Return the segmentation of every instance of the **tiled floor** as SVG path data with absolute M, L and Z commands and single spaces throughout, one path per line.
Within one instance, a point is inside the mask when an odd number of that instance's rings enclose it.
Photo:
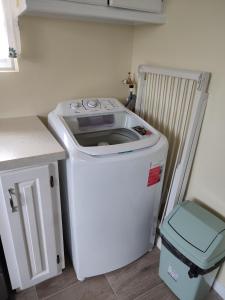
M 163 283 L 158 276 L 159 254 L 159 250 L 155 249 L 153 251 L 145 255 L 140 259 L 133 263 L 123 268 L 105 275 L 85 280 L 84 282 L 79 282 L 76 278 L 75 274 L 71 265 L 67 266 L 62 275 L 49 280 L 42 283 L 37 286 L 22 292 L 16 295 L 16 300 L 38 300 L 42 299 L 55 300 L 175 300 L 177 299 Z M 221 298 L 211 291 L 209 298 L 206 300 L 220 300 Z

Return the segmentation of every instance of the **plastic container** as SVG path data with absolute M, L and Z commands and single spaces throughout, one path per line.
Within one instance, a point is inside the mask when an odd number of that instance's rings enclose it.
M 160 228 L 160 232 L 162 240 L 162 246 L 161 250 L 159 274 L 162 279 L 180 300 L 200 300 L 206 299 L 208 293 L 213 284 L 218 271 L 225 259 L 225 223 L 217 217 L 196 203 L 190 201 L 186 201 L 179 205 L 168 215 Z

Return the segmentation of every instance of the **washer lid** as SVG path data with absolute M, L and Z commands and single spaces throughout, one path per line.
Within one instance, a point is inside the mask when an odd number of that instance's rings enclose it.
M 75 134 L 75 137 L 78 142 L 81 146 L 87 147 L 100 146 L 105 146 L 121 144 L 130 142 L 140 140 L 140 136 L 135 132 L 129 129 L 125 128 L 117 128 L 115 129 L 110 129 L 99 131 L 94 132 L 90 132 Z
M 85 111 L 81 112 L 71 112 L 71 103 L 69 103 L 70 113 L 65 111 L 59 107 L 56 112 L 67 131 L 73 139 L 76 149 L 87 154 L 95 156 L 115 154 L 134 151 L 155 146 L 161 138 L 161 134 L 155 129 L 137 115 L 127 109 L 115 99 L 101 99 L 95 100 L 87 99 L 74 103 L 81 105 Z M 88 105 L 98 105 L 98 111 L 92 108 Z M 101 132 L 103 133 L 103 138 L 97 135 Z M 107 129 L 110 133 L 111 137 L 107 136 Z M 88 144 L 88 139 L 90 139 L 92 143 Z M 95 145 L 95 140 L 99 142 Z M 137 137 L 139 138 L 132 138 L 132 136 Z M 65 106 L 62 103 L 61 106 Z M 129 132 L 132 134 L 127 134 Z
M 75 134 L 74 136 L 78 150 L 93 156 L 115 154 L 134 151 L 149 147 L 153 147 L 160 139 L 160 134 L 153 133 L 149 136 L 141 137 L 136 131 L 125 128 L 121 128 L 119 129 L 115 129 L 86 133 Z

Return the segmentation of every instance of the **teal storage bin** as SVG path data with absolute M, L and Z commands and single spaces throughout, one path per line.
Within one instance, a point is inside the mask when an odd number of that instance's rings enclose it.
M 180 300 L 205 300 L 214 281 L 220 267 L 225 259 L 225 223 L 220 219 L 196 203 L 191 201 L 186 201 L 176 207 L 165 219 L 160 228 L 160 233 L 162 240 L 162 245 L 160 257 L 160 262 L 159 273 L 160 277 Z

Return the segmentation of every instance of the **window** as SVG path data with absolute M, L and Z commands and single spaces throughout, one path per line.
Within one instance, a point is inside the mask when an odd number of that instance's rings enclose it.
M 14 2 L 10 0 L 4 1 L 6 0 L 0 0 L 0 72 L 18 71 L 17 57 L 20 47 L 18 47 L 19 43 L 19 33 L 17 19 L 14 12 L 12 4 Z

